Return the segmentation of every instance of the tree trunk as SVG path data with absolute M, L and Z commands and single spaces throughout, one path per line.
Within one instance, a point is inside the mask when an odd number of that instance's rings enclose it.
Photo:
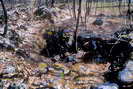
M 51 7 L 54 7 L 55 0 L 52 0 L 51 3 Z
M 78 14 L 76 26 L 76 29 L 74 33 L 74 42 L 75 48 L 75 52 L 77 52 L 77 35 L 79 24 L 80 20 L 79 22 L 81 14 L 81 8 L 82 0 L 79 0 L 79 3 Z
M 48 7 L 48 0 L 46 0 L 45 3 L 46 7 Z
M 122 15 L 121 12 L 121 8 L 122 0 L 118 0 L 119 6 L 118 5 L 120 16 Z
M 131 0 L 128 0 L 128 10 L 127 14 L 129 18 L 130 21 L 131 19 Z
M 5 25 L 4 29 L 4 33 L 0 35 L 2 35 L 5 36 L 7 32 L 8 28 L 8 24 L 7 26 L 8 20 L 7 13 L 3 0 L 0 0 L 1 4 L 4 14 L 4 21 Z
M 76 10 L 75 12 L 76 6 L 76 2 L 77 1 L 73 0 L 73 15 L 76 21 Z

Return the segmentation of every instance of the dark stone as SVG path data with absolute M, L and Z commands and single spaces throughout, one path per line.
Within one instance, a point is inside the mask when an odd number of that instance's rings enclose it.
M 105 17 L 106 15 L 102 13 L 97 16 L 99 17 Z
M 88 53 L 84 55 L 85 59 L 84 61 L 87 62 L 87 61 L 89 62 L 93 61 L 98 62 L 97 58 L 98 58 L 98 60 L 100 55 L 100 59 L 103 59 L 99 61 L 102 63 L 105 63 L 110 62 L 111 64 L 112 65 L 108 68 L 112 71 L 114 71 L 118 68 L 120 68 L 120 69 L 124 67 L 125 62 L 127 61 L 130 56 L 130 54 L 133 50 L 133 48 L 129 42 L 130 41 L 122 40 L 123 39 L 118 40 L 119 38 L 117 39 L 113 38 L 107 39 L 103 39 L 103 37 L 101 36 L 95 35 L 88 33 L 89 34 L 85 33 L 87 34 L 82 34 L 78 36 L 78 47 Z
M 20 31 L 22 29 L 26 31 L 27 29 L 28 28 L 23 25 L 20 25 L 19 29 L 20 27 Z
M 64 62 L 75 62 L 76 60 L 77 59 L 73 56 L 67 56 L 64 60 L 63 58 Z
M 52 31 L 45 34 L 44 33 L 44 37 L 46 40 L 46 44 L 47 42 L 46 48 L 44 48 L 41 52 L 42 55 L 49 57 L 53 57 L 57 55 L 58 55 L 62 58 L 66 57 L 65 56 L 64 54 L 67 52 L 70 52 L 71 50 L 71 45 L 69 45 L 69 37 L 67 36 L 65 36 L 65 34 L 64 30 L 58 30 L 60 31 L 55 32 L 57 31 Z
M 98 25 L 99 26 L 103 25 L 103 21 L 102 18 L 96 18 L 96 19 L 93 23 L 94 25 Z
M 29 58 L 29 54 L 24 50 L 23 49 L 20 49 L 16 50 L 16 55 L 19 56 L 23 57 L 24 58 Z

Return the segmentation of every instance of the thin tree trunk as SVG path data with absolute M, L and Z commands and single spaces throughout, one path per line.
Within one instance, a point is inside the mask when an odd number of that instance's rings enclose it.
M 129 20 L 131 20 L 131 0 L 128 0 L 128 10 L 127 15 L 128 13 Z
M 45 3 L 46 7 L 48 7 L 48 0 L 46 0 Z
M 74 39 L 75 43 L 74 41 L 75 48 L 75 52 L 77 52 L 77 35 L 79 24 L 80 20 L 79 22 L 81 14 L 81 8 L 82 0 L 79 0 L 79 3 L 78 14 L 76 26 L 76 29 L 74 33 Z
M 55 1 L 56 0 L 51 0 L 51 7 L 54 7 Z
M 92 5 L 92 2 L 94 1 L 90 0 L 86 0 L 86 6 L 85 19 L 85 23 L 87 28 L 87 17 L 90 13 Z
M 96 4 L 95 11 L 95 16 L 97 13 L 97 9 L 99 2 L 99 0 L 96 0 L 94 3 Z
M 71 9 L 69 4 L 70 4 L 69 0 L 67 0 L 68 8 L 69 11 L 72 18 L 72 14 Z
M 88 11 L 88 0 L 86 0 L 86 5 L 85 18 L 85 27 L 87 30 L 87 17 L 88 13 L 87 15 Z
M 8 24 L 7 26 L 8 20 L 7 13 L 3 0 L 0 0 L 4 14 L 4 22 L 5 24 L 4 29 L 4 33 L 0 35 L 2 35 L 5 36 L 7 32 L 8 28 Z
M 73 15 L 76 21 L 76 9 L 75 11 L 76 7 L 76 2 L 77 1 L 73 0 Z
M 122 0 L 118 0 L 119 6 L 118 5 L 120 17 L 122 15 L 121 12 L 121 8 Z

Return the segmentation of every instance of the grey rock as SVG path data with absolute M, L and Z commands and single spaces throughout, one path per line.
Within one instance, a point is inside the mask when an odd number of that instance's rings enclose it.
M 12 44 L 8 38 L 6 38 L 0 37 L 0 48 L 10 49 L 14 48 L 14 44 Z
M 51 10 L 43 6 L 41 7 L 39 7 L 39 8 L 35 10 L 34 15 L 39 17 L 40 18 L 44 19 L 47 18 L 51 19 L 52 15 L 51 11 L 49 11 Z
M 133 82 L 133 61 L 129 60 L 126 65 L 125 69 L 124 69 L 121 71 L 120 71 L 118 76 L 121 81 L 124 82 L 130 83 Z
M 133 61 L 131 60 L 129 60 L 126 64 L 126 69 L 133 70 Z
M 61 60 L 60 59 L 60 55 L 56 55 L 55 57 L 54 55 L 54 59 L 57 61 Z
M 130 33 L 129 34 L 129 38 L 133 40 L 133 32 L 132 32 Z
M 107 61 L 105 58 L 101 57 L 96 57 L 95 60 L 96 63 L 103 63 Z
M 96 19 L 93 23 L 94 25 L 98 25 L 99 26 L 103 25 L 103 21 L 102 18 L 96 18 Z
M 96 35 L 92 33 L 81 33 L 77 36 L 82 39 L 87 39 L 96 37 Z
M 66 62 L 75 62 L 76 60 L 77 59 L 73 56 L 69 56 L 63 60 Z
M 20 85 L 19 83 L 19 89 L 28 89 L 28 87 L 25 83 L 21 83 Z
M 7 65 L 3 71 L 3 73 L 8 73 L 6 74 L 15 73 L 16 72 L 16 68 L 15 67 L 11 65 Z
M 19 89 L 17 85 L 15 83 L 10 85 L 9 86 L 7 89 Z
M 14 83 L 10 85 L 9 86 L 7 89 L 28 89 L 27 85 L 23 83 L 18 84 L 20 83 L 16 84 L 18 83 Z
M 127 82 L 128 83 L 133 82 L 133 70 L 124 69 L 124 71 L 123 69 L 120 73 L 119 71 L 119 79 L 123 82 Z
M 47 81 L 43 81 L 41 82 L 36 82 L 32 84 L 35 86 L 44 86 L 42 87 L 48 86 L 48 82 Z
M 113 83 L 107 83 L 109 82 L 103 84 L 101 85 L 96 86 L 98 87 L 92 88 L 95 89 L 119 89 L 119 86 L 117 84 Z
M 5 37 L 1 36 L 0 37 L 0 48 L 3 49 L 10 50 L 14 50 L 19 44 L 20 42 L 21 44 L 21 40 L 18 34 L 14 31 L 10 29 L 9 29 Z
M 1 64 L 6 63 L 11 61 L 11 59 L 5 58 L 4 58 L 0 58 L 0 63 L 3 63 Z

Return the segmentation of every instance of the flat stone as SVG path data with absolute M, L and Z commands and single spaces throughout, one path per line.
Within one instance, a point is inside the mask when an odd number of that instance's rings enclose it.
M 93 89 L 119 89 L 117 84 L 113 83 L 105 83 L 101 85 L 100 85 Z

